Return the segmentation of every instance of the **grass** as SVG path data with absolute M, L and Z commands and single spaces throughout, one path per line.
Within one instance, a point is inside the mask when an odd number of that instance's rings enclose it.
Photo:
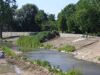
M 69 71 L 68 70 L 67 75 L 82 75 L 80 72 L 80 71 L 74 69 Z
M 66 45 L 57 49 L 60 51 L 71 52 L 73 52 L 75 51 L 75 47 L 71 45 Z
M 59 70 L 59 66 L 58 68 L 50 65 L 51 64 L 47 61 L 37 60 L 31 60 L 27 58 L 25 58 L 25 62 L 26 61 L 32 62 L 30 63 L 33 64 L 41 66 L 46 68 L 51 72 L 55 74 L 53 75 L 82 75 L 80 72 L 80 71 L 74 69 L 67 72 L 63 72 L 60 68 Z
M 52 32 L 48 31 L 43 31 L 45 32 L 40 32 L 30 36 L 23 36 L 18 39 L 16 43 L 17 43 L 18 47 L 19 46 L 23 48 L 20 50 L 25 51 L 29 51 L 34 48 L 40 48 L 42 43 L 48 40 L 52 39 L 57 36 L 59 36 L 59 34 L 57 32 L 53 31 Z M 52 47 L 51 45 L 46 45 L 45 48 L 49 48 L 48 49 Z
M 23 36 L 21 37 L 17 40 L 17 44 L 25 49 L 25 48 L 28 49 L 33 48 L 37 48 L 41 45 L 39 40 L 37 40 L 39 39 L 33 36 Z
M 5 46 L 4 46 L 2 47 L 1 47 L 7 57 L 16 57 L 16 54 L 9 48 Z

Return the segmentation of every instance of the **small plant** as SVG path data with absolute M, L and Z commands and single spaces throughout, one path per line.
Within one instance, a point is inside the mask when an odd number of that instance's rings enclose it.
M 57 49 L 60 51 L 71 52 L 73 52 L 75 51 L 75 47 L 70 45 L 66 45 Z

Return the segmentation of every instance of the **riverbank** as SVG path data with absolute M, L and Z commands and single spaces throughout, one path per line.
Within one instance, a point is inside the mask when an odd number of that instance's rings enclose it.
M 100 65 L 100 59 L 99 61 L 100 55 L 100 38 L 98 41 L 92 44 L 82 48 L 78 50 L 73 53 L 75 57 L 76 58 L 88 61 L 96 63 L 99 63 Z
M 26 62 L 23 60 L 19 60 L 7 59 L 8 62 L 14 65 L 15 65 L 15 72 L 18 73 L 19 73 L 20 70 L 20 75 L 55 75 L 53 73 L 49 72 L 49 70 L 43 67 L 38 65 L 32 64 L 30 62 Z
M 6 63 L 2 63 L 2 64 L 0 64 L 1 66 L 0 66 L 0 75 L 53 75 L 53 73 L 50 73 L 46 68 L 43 68 L 44 67 L 38 66 L 38 65 L 28 64 L 29 63 L 23 62 L 23 61 L 17 61 L 17 60 L 8 59 L 6 60 L 4 59 Z M 8 62 L 10 62 L 8 63 Z M 1 61 L 1 60 L 0 61 Z M 2 60 L 3 61 L 3 60 Z M 9 64 L 10 63 L 10 64 Z M 13 65 L 12 65 L 13 64 Z
M 83 38 L 78 35 L 78 38 L 76 35 L 76 38 L 74 34 L 73 36 L 75 37 L 72 37 L 68 35 L 67 36 L 63 35 L 61 35 L 63 36 L 56 39 L 46 42 L 45 44 L 50 44 L 54 46 L 56 48 L 58 48 L 64 45 L 66 45 L 66 44 L 75 46 L 76 50 L 77 51 L 75 51 L 70 54 L 73 54 L 75 58 L 83 60 L 92 62 L 96 63 L 100 63 L 100 59 L 99 61 L 100 55 L 100 38 L 98 37 L 84 38 Z

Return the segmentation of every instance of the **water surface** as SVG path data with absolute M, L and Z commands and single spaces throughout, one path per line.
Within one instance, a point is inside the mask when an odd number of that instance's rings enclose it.
M 25 54 L 26 56 L 33 60 L 38 60 L 36 59 L 44 60 L 50 62 L 51 66 L 52 65 L 57 67 L 60 66 L 58 67 L 64 71 L 67 71 L 74 68 L 80 70 L 83 74 L 84 75 L 100 75 L 100 64 L 97 64 L 85 61 L 79 60 L 75 58 L 71 55 L 70 54 L 62 53 L 57 51 L 51 50 L 46 50 L 40 49 L 42 50 L 38 50 L 31 52 L 29 52 Z

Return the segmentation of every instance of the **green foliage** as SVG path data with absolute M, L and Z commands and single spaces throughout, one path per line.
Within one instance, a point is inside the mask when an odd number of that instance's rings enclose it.
M 75 51 L 75 47 L 70 45 L 66 45 L 57 49 L 60 51 L 71 52 L 73 52 Z
M 67 28 L 66 19 L 66 17 L 62 15 L 58 17 L 60 17 L 58 20 L 58 30 L 62 32 L 66 32 Z
M 14 8 L 15 10 L 15 4 L 16 0 L 0 0 L 0 38 L 2 38 L 2 33 L 3 27 L 4 27 L 9 24 L 9 22 L 11 22 L 13 18 Z M 3 26 L 4 24 L 5 26 Z
M 75 24 L 75 17 L 74 17 L 75 11 L 76 11 L 75 6 L 74 4 L 70 4 L 64 8 L 59 14 L 58 16 L 58 28 L 60 32 L 62 28 L 63 32 L 70 32 L 71 34 L 72 32 L 76 32 L 76 33 L 78 32 L 78 28 L 77 28 L 77 25 Z M 66 20 L 63 19 L 63 16 Z M 65 21 L 65 22 L 64 22 Z
M 72 70 L 68 72 L 67 71 L 67 75 L 83 75 L 79 72 L 81 71 L 76 70 Z
M 52 72 L 56 75 L 83 75 L 79 72 L 81 71 L 75 70 L 74 69 L 67 72 L 64 72 L 58 68 L 51 66 L 49 62 L 46 61 L 36 60 L 33 61 L 29 60 L 32 64 L 38 65 L 46 68 L 51 72 Z
M 16 9 L 16 13 L 15 16 L 16 14 L 15 22 L 17 22 L 18 27 L 19 25 L 20 30 L 27 31 L 40 31 L 39 25 L 36 24 L 35 17 L 38 12 L 38 9 L 36 5 L 32 4 L 25 4 L 27 5 L 23 5 L 22 8 L 21 8 L 17 10 Z
M 23 48 L 20 49 L 24 51 L 31 50 L 33 48 L 38 48 L 42 45 L 40 44 L 48 40 L 55 38 L 57 36 L 59 36 L 59 33 L 55 31 L 49 32 L 51 31 L 43 31 L 45 32 L 40 32 L 36 34 L 33 34 L 33 37 L 31 33 L 31 36 L 24 36 L 20 37 L 17 41 L 17 45 L 18 45 Z M 49 48 L 52 46 L 48 46 Z
M 16 57 L 16 54 L 13 52 L 14 51 L 9 48 L 5 46 L 3 47 L 2 48 L 2 49 L 7 57 Z
M 82 34 L 87 33 L 99 34 L 97 33 L 100 32 L 100 24 L 99 26 L 100 22 L 100 1 L 98 0 L 79 0 L 78 3 L 74 4 L 70 4 L 68 5 L 59 13 L 58 18 L 58 28 L 60 32 L 62 28 L 64 31 L 64 32 L 75 33 L 84 33 Z M 64 16 L 66 19 L 66 24 L 64 24 L 65 23 L 61 21 L 64 21 L 61 16 Z M 63 28 L 63 23 L 65 26 L 66 26 L 64 30 Z
M 40 41 L 38 40 L 39 39 L 33 36 L 23 36 L 21 37 L 17 40 L 17 44 L 22 47 L 25 48 L 23 50 L 26 48 L 26 50 L 32 48 L 38 48 L 40 45 Z
M 32 64 L 35 64 L 49 69 L 51 66 L 49 62 L 45 61 L 37 60 L 31 61 Z
M 100 30 L 98 29 L 100 26 L 100 25 L 98 25 L 100 22 L 100 10 L 96 9 L 98 8 L 97 5 L 98 4 L 99 7 L 100 5 L 99 6 L 100 1 L 97 3 L 97 0 L 93 1 L 95 0 L 80 0 L 77 5 L 76 8 L 77 10 L 75 16 L 77 23 L 77 24 L 82 32 L 85 33 L 94 33 L 95 31 L 95 33 Z
M 21 8 L 16 10 L 15 14 L 16 18 L 15 16 L 13 23 L 15 24 L 12 24 L 11 28 L 13 29 L 11 30 L 20 31 L 33 31 L 37 32 L 42 31 L 49 31 L 47 30 L 51 31 L 49 30 L 53 31 L 51 30 L 57 30 L 57 27 L 55 17 L 53 14 L 48 15 L 48 14 L 43 11 L 45 10 L 39 10 L 36 5 L 32 4 L 27 4 L 25 5 Z
M 59 71 L 61 72 L 56 72 L 55 75 L 83 75 L 79 72 L 81 71 L 75 70 L 71 70 L 67 72 L 63 72 Z
M 59 33 L 56 31 L 42 31 L 44 32 L 40 32 L 35 35 L 36 36 L 32 35 L 37 38 L 38 38 L 38 39 L 41 43 L 51 39 L 57 37 L 55 36 L 59 36 Z

